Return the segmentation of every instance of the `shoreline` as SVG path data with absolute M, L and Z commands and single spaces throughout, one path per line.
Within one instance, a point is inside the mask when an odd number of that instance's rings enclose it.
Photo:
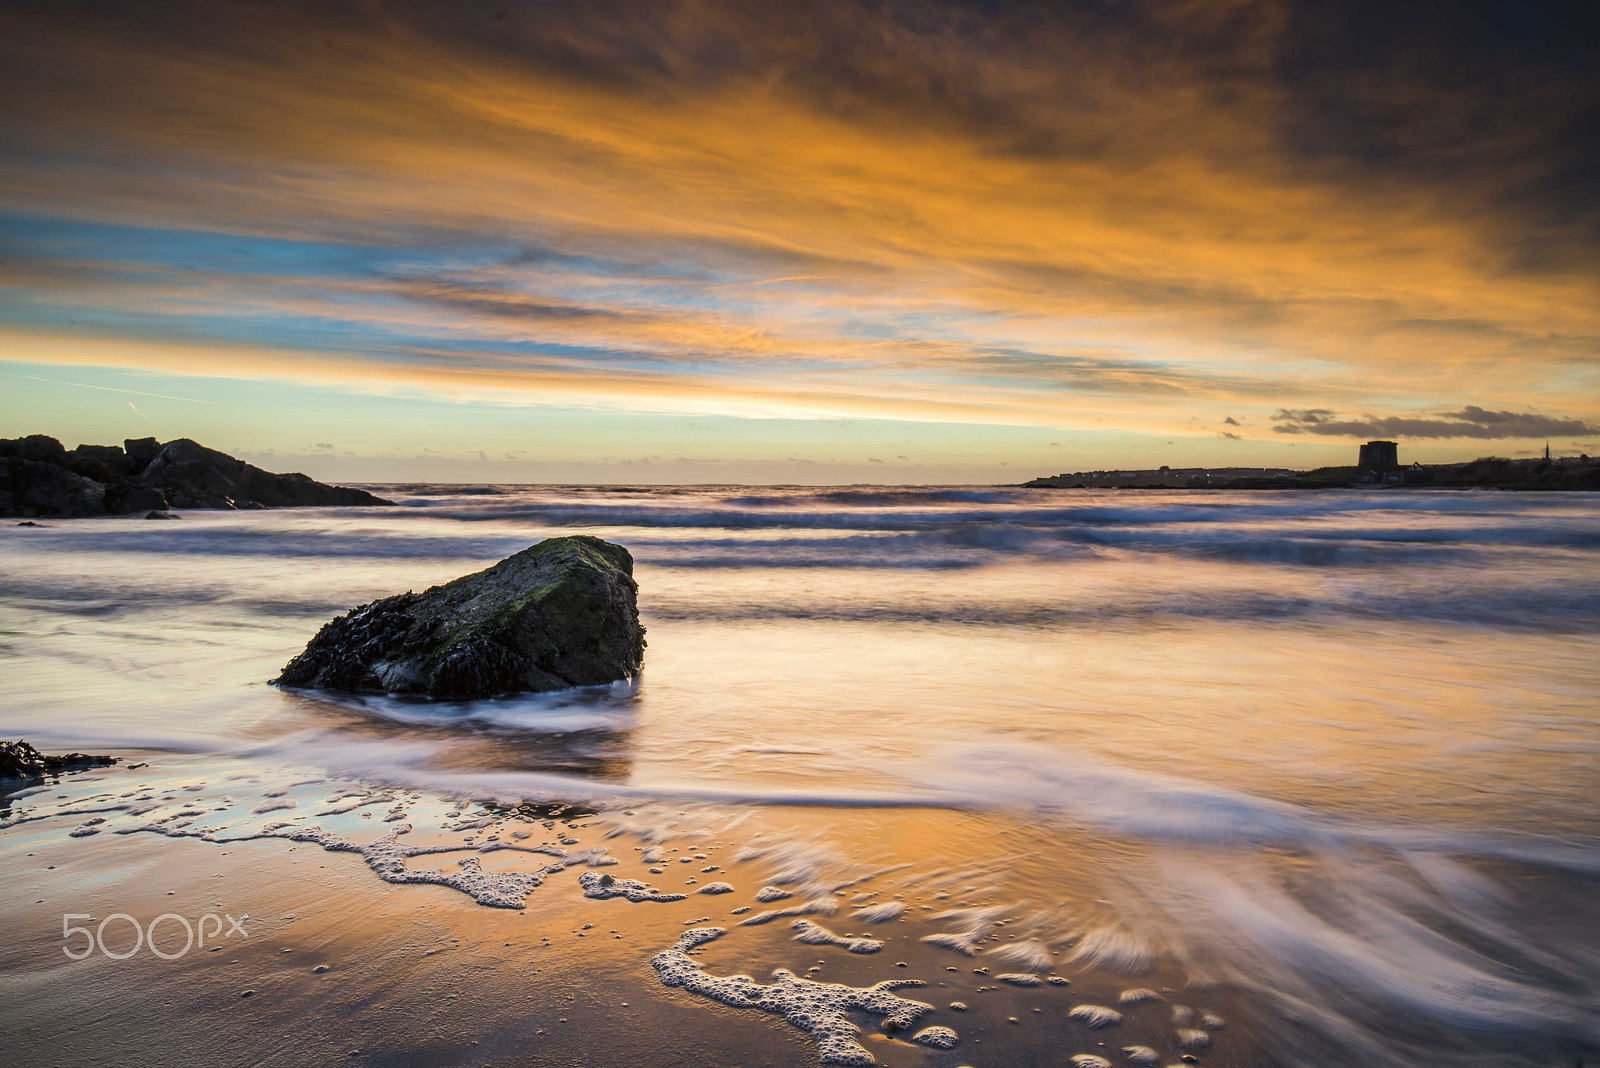
M 1 1011 L 16 1057 L 82 1064 L 158 1061 L 165 1064 L 325 1063 L 336 1058 L 359 1064 L 613 1063 L 783 1065 L 820 1063 L 813 1039 L 769 1011 L 732 1007 L 664 984 L 648 962 L 692 927 L 721 926 L 730 933 L 694 955 L 710 975 L 749 974 L 762 983 L 777 968 L 807 979 L 864 988 L 884 980 L 916 979 L 926 984 L 899 992 L 928 1006 L 915 1025 L 953 1027 L 961 1039 L 948 1055 L 928 1050 L 860 1015 L 862 1048 L 888 1068 L 980 1062 L 1001 1063 L 1042 1049 L 1114 1057 L 1123 1044 L 1152 1044 L 1174 1062 L 1183 1051 L 1167 1019 L 1176 1003 L 1196 1002 L 1229 1022 L 1215 1032 L 1204 1063 L 1225 1068 L 1266 1068 L 1265 1055 L 1251 1042 L 1248 998 L 1224 987 L 1186 989 L 1171 963 L 1125 978 L 1106 966 L 1058 959 L 1033 987 L 993 981 L 997 974 L 1029 970 L 987 954 L 1010 938 L 1003 927 L 979 926 L 973 958 L 922 941 L 949 928 L 939 917 L 948 908 L 1026 910 L 989 890 L 909 873 L 891 854 L 852 874 L 791 870 L 797 855 L 774 840 L 775 854 L 752 855 L 716 832 L 716 819 L 656 846 L 618 829 L 626 815 L 579 813 L 547 821 L 504 815 L 472 831 L 486 836 L 510 827 L 571 843 L 573 852 L 604 845 L 616 863 L 567 869 L 528 894 L 522 908 L 486 908 L 453 888 L 386 883 L 356 856 L 278 838 L 212 842 L 133 832 L 69 837 L 70 814 L 12 825 L 0 834 L 0 850 L 17 888 L 0 910 L 13 939 L 0 952 Z M 166 960 L 131 946 L 133 921 L 213 914 L 239 921 L 248 933 Z M 906 809 L 888 820 L 903 853 L 929 834 L 968 840 L 974 849 L 994 832 L 993 817 Z M 154 760 L 144 773 L 80 777 L 63 792 L 86 795 L 136 782 L 161 793 L 206 762 Z M 583 896 L 577 876 L 587 870 L 640 880 L 687 895 L 678 902 L 598 900 Z M 61 915 L 103 927 L 105 946 L 80 962 L 66 958 Z M 885 942 L 875 954 L 797 941 L 803 923 Z M 804 839 L 841 821 L 838 810 L 793 808 L 774 818 Z M 1101 1031 L 1069 1018 L 1068 1008 L 1086 1002 L 1119 1007 L 1123 1023 Z M 852 908 L 901 901 L 905 910 L 876 923 L 852 916 Z M 184 944 L 178 922 L 161 927 L 163 952 L 176 955 Z M 755 891 L 776 881 L 794 896 L 764 905 Z M 1146 1003 L 1119 1004 L 1123 991 L 1146 986 L 1158 993 Z M 705 896 L 696 887 L 712 879 L 732 882 L 732 892 Z M 418 822 L 416 834 L 447 842 L 451 835 Z M 780 910 L 775 921 L 748 925 L 763 909 Z M 268 1057 L 258 1050 L 262 1033 L 278 1036 Z M 485 810 L 462 804 L 463 825 Z M 801 920 L 782 916 L 800 902 Z
M 1179 1063 L 1177 1007 L 1223 1016 L 1201 1065 L 1565 1066 L 1593 1051 L 1596 865 L 1591 717 L 1577 695 L 1594 691 L 1593 498 L 1233 495 L 1201 509 L 1184 496 L 1003 490 L 784 492 L 609 494 L 563 489 L 417 501 L 407 510 L 205 513 L 176 528 L 105 522 L 14 535 L 7 581 L 8 732 L 47 749 L 123 755 L 125 764 L 37 785 L 0 816 L 53 815 L 0 828 L 0 855 L 19 890 L 0 906 L 15 946 L 0 953 L 5 1026 L 32 1034 L 16 1050 L 41 1063 L 303 1064 L 817 1064 L 818 1045 L 768 1002 L 775 969 L 860 992 L 901 977 L 929 983 L 896 995 L 935 1007 L 890 1035 L 876 1013 L 851 1014 L 866 1052 L 892 1068 L 1001 1068 L 1151 1047 L 1159 1065 Z M 338 700 L 264 683 L 341 607 L 448 581 L 574 526 L 595 529 L 638 553 L 649 662 L 637 685 L 472 702 Z M 184 929 L 247 914 L 264 939 L 243 953 L 71 961 L 64 953 L 106 922 L 114 953 L 158 921 L 163 950 L 182 949 Z M 725 929 L 690 952 L 707 983 L 669 987 L 652 964 L 687 932 Z M 682 900 L 594 900 L 583 893 L 632 880 Z M 1094 1031 L 1071 1016 L 1080 1004 L 1122 1013 L 1124 1022 Z M 921 1026 L 956 1030 L 954 1050 L 909 1043 Z M 745 927 L 764 910 L 806 909 Z

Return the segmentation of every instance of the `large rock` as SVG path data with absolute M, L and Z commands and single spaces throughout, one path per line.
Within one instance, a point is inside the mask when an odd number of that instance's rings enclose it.
M 0 516 L 83 517 L 105 514 L 105 487 L 103 483 L 84 477 L 53 463 L 10 455 L 0 455 Z
M 0 439 L 0 457 L 14 457 L 26 460 L 53 464 L 59 466 L 67 466 L 67 452 L 59 440 L 49 436 L 36 434 L 14 439 Z
M 328 506 L 389 504 L 360 489 L 324 485 L 300 473 L 274 474 L 187 439 L 178 439 L 165 444 L 139 475 L 141 481 L 161 488 L 175 506 L 180 499 L 229 501 L 221 507 L 237 506 L 252 502 L 271 507 L 318 505 Z
M 153 461 L 162 448 L 161 443 L 154 436 L 138 439 L 124 439 L 124 450 L 130 461 L 141 469 Z
M 43 434 L 14 439 L 0 439 L 0 516 L 84 517 L 111 514 L 136 514 L 173 507 L 218 509 L 311 506 L 370 506 L 392 504 L 360 489 L 324 485 L 300 473 L 274 474 L 185 438 L 162 444 L 151 438 L 126 440 L 124 447 L 83 445 L 67 452 L 59 441 Z
M 631 556 L 625 548 L 588 535 L 545 540 L 489 568 L 417 594 L 409 592 L 367 604 L 328 622 L 274 682 L 279 685 L 361 693 L 407 693 L 456 700 L 482 698 L 510 692 L 546 691 L 613 682 L 635 676 L 642 666 L 644 631 L 638 620 Z
M 151 511 L 164 511 L 170 506 L 166 496 L 162 491 L 154 487 L 137 483 L 129 483 L 106 496 L 106 505 L 109 510 L 119 514 L 135 514 Z

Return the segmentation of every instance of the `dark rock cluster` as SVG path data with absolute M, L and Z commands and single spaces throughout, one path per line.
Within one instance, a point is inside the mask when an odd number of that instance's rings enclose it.
M 57 756 L 41 754 L 27 742 L 20 740 L 14 742 L 0 742 L 0 780 L 34 780 L 71 771 L 114 765 L 118 760 L 110 756 L 75 753 Z
M 1589 491 L 1600 490 L 1600 462 L 1583 455 L 1579 458 L 1514 460 L 1498 457 L 1483 457 L 1467 463 L 1455 465 L 1436 465 L 1403 471 L 1403 481 L 1408 485 L 1430 485 L 1453 488 L 1470 487 L 1486 487 L 1525 490 L 1566 490 Z
M 1235 469 L 1191 469 L 1166 475 L 1153 472 L 1103 472 L 1063 474 L 1038 478 L 1021 485 L 1025 488 L 1079 488 L 1249 490 L 1383 488 L 1412 488 L 1589 491 L 1600 490 L 1600 462 L 1586 456 L 1519 460 L 1486 456 L 1466 463 L 1422 465 L 1418 464 L 1381 471 L 1374 475 L 1356 466 L 1321 467 L 1310 471 L 1235 475 Z
M 238 509 L 307 506 L 355 506 L 392 504 L 363 490 L 325 485 L 302 474 L 274 474 L 185 438 L 163 443 L 154 438 L 130 439 L 122 445 L 81 445 L 67 451 L 57 439 L 42 434 L 14 439 L 0 439 L 0 516 L 73 517 L 144 513 L 157 518 L 168 509 Z
M 477 699 L 512 692 L 537 692 L 608 683 L 636 676 L 642 665 L 645 629 L 639 623 L 631 555 L 621 546 L 583 535 L 547 539 L 487 569 L 419 593 L 409 592 L 366 604 L 328 622 L 274 682 L 280 685 L 359 693 L 402 693 L 457 700 Z

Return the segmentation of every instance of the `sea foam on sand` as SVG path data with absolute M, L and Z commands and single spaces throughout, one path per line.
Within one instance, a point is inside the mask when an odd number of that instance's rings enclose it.
M 883 1017 L 883 1028 L 890 1032 L 907 1029 L 933 1006 L 894 995 L 893 990 L 926 985 L 917 980 L 885 980 L 865 989 L 803 979 L 782 968 L 773 971 L 774 982 L 764 986 L 745 974 L 722 977 L 707 974 L 702 964 L 688 955 L 691 950 L 724 936 L 723 928 L 707 927 L 685 931 L 672 946 L 658 953 L 650 962 L 666 985 L 684 989 L 734 1007 L 753 1008 L 779 1015 L 814 1039 L 823 1065 L 870 1066 L 876 1059 L 855 1039 L 861 1029 L 845 1015 L 852 1009 Z

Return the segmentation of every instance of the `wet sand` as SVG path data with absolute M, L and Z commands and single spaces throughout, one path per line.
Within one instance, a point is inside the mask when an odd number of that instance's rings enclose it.
M 0 898 L 0 1020 L 19 1058 L 40 1063 L 328 1064 L 351 1057 L 393 1064 L 816 1064 L 818 1045 L 771 1003 L 774 968 L 866 988 L 905 977 L 932 985 L 893 992 L 936 1007 L 890 1035 L 870 1011 L 851 1015 L 876 1062 L 897 1065 L 1053 1065 L 1149 1045 L 1159 1065 L 1178 1064 L 1178 1030 L 1202 1030 L 1201 1065 L 1565 1068 L 1600 1051 L 1600 852 L 1597 848 L 1596 502 L 1581 495 L 1181 495 L 1019 491 L 591 490 L 552 487 L 424 493 L 381 515 L 328 512 L 196 514 L 175 525 L 108 519 L 0 532 L 0 728 L 47 751 L 119 752 L 128 764 L 0 804 L 0 853 L 11 893 Z M 651 649 L 637 686 L 466 703 L 338 699 L 265 685 L 325 619 L 349 606 L 479 569 L 545 535 L 591 529 L 635 552 Z M 252 939 L 214 954 L 72 961 L 63 956 L 62 914 L 196 917 L 204 909 L 251 914 Z M 712 979 L 668 987 L 650 964 L 686 931 L 726 929 L 690 952 Z M 687 894 L 673 903 L 585 900 L 580 878 L 612 876 Z M 907 1042 L 922 1026 L 954 1028 L 959 1044 L 945 1051 Z M 1120 1011 L 1123 1022 L 1098 1031 L 1073 1020 L 1077 1005 Z M 746 927 L 740 921 L 799 901 L 821 910 Z M 997 977 L 1026 970 L 1071 984 L 1019 987 Z M 1144 987 L 1159 998 L 1124 1008 L 1122 994 Z M 794 897 L 758 903 L 767 883 Z M 133 930 L 112 922 L 113 952 Z M 1205 1032 L 1202 1009 L 1227 1020 Z
M 569 867 L 527 895 L 524 909 L 490 908 L 447 886 L 383 883 L 360 856 L 278 838 L 222 843 L 136 832 L 69 836 L 89 816 L 63 815 L 16 823 L 0 835 L 0 862 L 13 877 L 0 920 L 13 935 L 0 950 L 0 1014 L 19 1063 L 224 1065 L 328 1063 L 335 1058 L 381 1065 L 794 1065 L 819 1061 L 811 1038 L 770 1012 L 730 1007 L 663 984 L 649 960 L 689 929 L 720 925 L 729 933 L 694 954 L 713 975 L 748 974 L 764 984 L 778 967 L 812 980 L 866 987 L 887 979 L 925 982 L 899 994 L 934 1006 L 915 1025 L 953 1027 L 960 1043 L 946 1052 L 908 1042 L 913 1030 L 886 1035 L 870 1014 L 853 1014 L 864 1046 L 881 1065 L 1059 1064 L 1075 1053 L 1100 1054 L 1122 1064 L 1121 1046 L 1148 1045 L 1178 1063 L 1172 1007 L 1184 1003 L 1228 1018 L 1204 1053 L 1204 1064 L 1242 1067 L 1267 1063 L 1250 1042 L 1245 1004 L 1235 991 L 1188 987 L 1170 964 L 1127 975 L 1059 960 L 1038 971 L 1039 986 L 1014 986 L 995 977 L 1028 971 L 990 952 L 1026 938 L 1030 905 L 1007 899 L 984 864 L 936 875 L 909 868 L 931 837 L 977 858 L 1009 851 L 997 819 L 917 808 L 865 816 L 831 809 L 786 809 L 741 819 L 739 841 L 770 841 L 774 856 L 740 860 L 748 847 L 690 832 L 657 845 L 659 863 L 640 859 L 651 846 L 630 834 L 604 835 L 638 816 L 578 815 L 547 822 L 515 811 L 470 831 L 412 831 L 440 845 L 524 829 L 532 842 L 569 842 L 572 854 L 603 846 L 619 863 Z M 65 958 L 61 914 L 130 915 L 145 924 L 160 915 L 228 914 L 246 929 L 167 961 L 143 947 L 126 960 Z M 145 783 L 167 790 L 185 776 L 159 766 L 64 779 L 61 788 L 17 800 L 13 818 Z M 882 941 L 875 954 L 797 942 L 794 916 L 743 926 L 753 916 L 806 904 L 827 909 L 803 919 L 841 935 Z M 643 881 L 686 898 L 676 902 L 587 899 L 577 881 L 584 871 Z M 997 907 L 999 925 L 983 925 L 971 957 L 921 941 L 964 925 L 937 918 L 949 910 Z M 808 861 L 823 839 L 874 834 L 873 864 L 842 873 Z M 474 855 L 491 871 L 527 870 L 526 857 L 464 849 L 410 861 L 445 870 Z M 1081 1004 L 1113 1006 L 1125 1019 L 1099 1031 L 1068 1017 Z M 119 955 L 133 948 L 133 928 L 118 919 L 105 928 L 105 947 Z M 899 901 L 906 911 L 885 923 L 855 918 L 856 908 Z M 174 956 L 186 942 L 180 925 L 166 920 L 157 947 Z M 686 809 L 685 827 L 715 828 L 725 815 Z M 1123 990 L 1150 987 L 1160 996 L 1136 1006 L 1118 1004 Z M 763 903 L 755 895 L 777 880 L 795 896 Z M 156 813 L 110 815 L 126 828 Z M 697 889 L 718 880 L 734 891 L 708 896 Z M 1092 888 L 1060 885 L 1063 898 Z M 367 819 L 369 838 L 387 829 Z

